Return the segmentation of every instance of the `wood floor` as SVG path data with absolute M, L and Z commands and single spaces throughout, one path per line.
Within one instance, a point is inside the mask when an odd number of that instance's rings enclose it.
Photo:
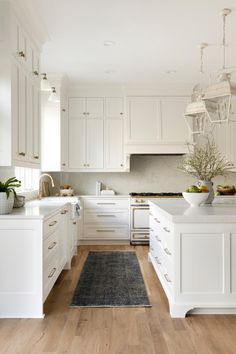
M 207 316 L 190 316 L 185 319 L 171 319 L 168 312 L 168 304 L 164 293 L 151 265 L 147 260 L 147 246 L 84 246 L 79 249 L 78 256 L 74 258 L 72 270 L 63 272 L 54 287 L 45 304 L 46 317 L 42 319 L 0 319 L 0 353 L 15 354 L 59 353 L 88 354 L 202 354 L 236 354 L 236 316 L 231 315 Z M 135 250 L 138 256 L 152 306 L 151 308 L 68 308 L 81 270 L 89 250 Z

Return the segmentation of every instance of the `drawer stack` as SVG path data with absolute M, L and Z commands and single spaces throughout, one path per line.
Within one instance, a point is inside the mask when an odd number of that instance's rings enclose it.
M 59 268 L 59 258 L 60 236 L 60 214 L 58 213 L 45 221 L 43 225 L 43 233 L 44 237 L 43 244 L 43 286 L 44 290 L 43 291 L 44 300 L 46 298 L 54 284 L 61 270 Z
M 166 218 L 161 215 L 157 216 L 156 212 L 154 213 L 150 208 L 150 252 L 154 265 L 165 284 L 172 291 L 173 283 L 173 265 L 174 249 L 173 226 Z
M 130 237 L 129 232 L 129 198 L 83 198 L 83 207 L 84 211 L 83 216 L 83 231 L 82 240 L 100 240 L 104 241 L 111 240 L 129 240 Z

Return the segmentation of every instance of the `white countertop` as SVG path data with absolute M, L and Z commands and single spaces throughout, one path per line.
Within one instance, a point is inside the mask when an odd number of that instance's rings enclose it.
M 161 209 L 162 214 L 164 214 L 170 221 L 178 223 L 218 223 L 236 223 L 236 198 L 232 198 L 228 197 L 228 199 L 222 198 L 216 198 L 212 204 L 206 205 L 201 205 L 198 207 L 192 207 L 183 199 L 157 199 L 149 201 L 150 205 L 154 204 L 156 206 Z
M 3 215 L 0 215 L 0 220 L 8 218 L 17 219 L 25 219 L 29 218 L 34 219 L 45 219 L 49 217 L 55 213 L 61 208 L 65 205 L 69 203 L 75 203 L 78 201 L 78 197 L 47 197 L 49 198 L 44 198 L 40 200 L 38 199 L 26 202 L 25 206 L 21 208 L 13 208 L 12 213 Z

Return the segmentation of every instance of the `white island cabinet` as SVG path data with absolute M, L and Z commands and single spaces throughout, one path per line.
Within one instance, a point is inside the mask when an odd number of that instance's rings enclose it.
M 43 304 L 61 272 L 64 269 L 69 269 L 71 260 L 73 256 L 71 252 L 72 236 L 70 225 L 71 221 L 70 212 L 71 204 L 64 201 L 47 202 L 45 200 L 28 202 L 24 208 L 14 209 L 12 215 L 0 215 L 0 318 L 42 318 L 44 315 Z
M 149 259 L 152 263 L 168 299 L 171 317 L 184 317 L 189 310 L 193 313 L 236 313 L 236 206 L 235 202 L 225 204 L 216 202 L 211 205 L 203 205 L 199 207 L 190 207 L 183 199 L 173 199 L 169 200 L 161 200 L 150 202 L 150 244 Z

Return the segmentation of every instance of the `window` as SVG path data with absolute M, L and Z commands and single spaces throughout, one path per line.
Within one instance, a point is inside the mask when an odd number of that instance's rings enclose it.
M 40 170 L 36 169 L 20 167 L 15 167 L 15 175 L 17 179 L 21 181 L 21 187 L 17 189 L 17 192 L 31 192 L 39 189 L 39 180 Z

